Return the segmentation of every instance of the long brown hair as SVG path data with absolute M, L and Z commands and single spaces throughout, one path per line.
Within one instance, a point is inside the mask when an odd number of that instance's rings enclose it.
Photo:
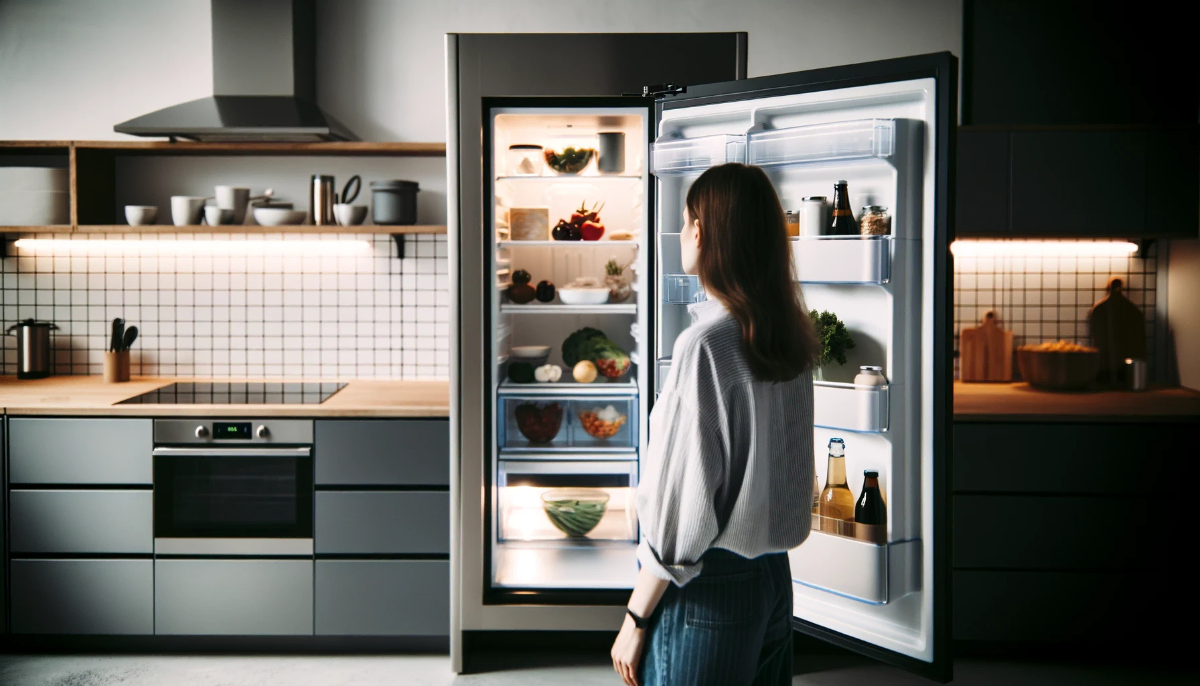
M 818 342 L 813 324 L 805 308 L 795 274 L 784 213 L 774 189 L 765 173 L 759 167 L 730 163 L 708 169 L 693 184 L 687 194 L 686 206 L 692 220 L 700 222 L 699 278 L 709 295 L 721 301 L 740 325 L 745 353 L 752 373 L 762 381 L 788 381 L 813 366 L 818 350 Z

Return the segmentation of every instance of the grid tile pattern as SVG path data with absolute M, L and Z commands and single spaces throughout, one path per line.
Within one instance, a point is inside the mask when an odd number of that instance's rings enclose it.
M 64 240 L 157 241 L 221 240 L 360 240 L 369 242 L 370 251 L 353 255 L 301 254 L 237 256 L 198 249 L 182 254 L 154 254 L 109 247 L 104 254 L 31 254 L 22 248 L 3 260 L 3 278 L 0 300 L 6 326 L 27 318 L 54 322 L 61 328 L 52 338 L 54 375 L 101 374 L 112 318 L 121 317 L 140 331 L 131 351 L 134 375 L 191 376 L 221 378 L 412 378 L 449 376 L 449 279 L 446 236 L 407 236 L 406 258 L 398 260 L 395 242 L 389 235 L 281 234 L 258 236 L 239 234 L 99 234 L 37 237 Z M 16 373 L 16 338 L 4 336 L 2 373 Z
M 961 329 L 977 326 L 984 312 L 990 309 L 996 311 L 999 327 L 1013 331 L 1013 347 L 1063 339 L 1087 345 L 1089 341 L 1088 314 L 1093 305 L 1105 295 L 1105 288 L 1110 277 L 1118 276 L 1124 279 L 1124 293 L 1145 315 L 1149 373 L 1153 379 L 1155 364 L 1155 309 L 1157 290 L 1157 245 L 1150 244 L 1144 255 L 1112 257 L 1070 256 L 1043 257 L 955 257 L 954 290 L 955 374 L 958 378 L 958 336 Z

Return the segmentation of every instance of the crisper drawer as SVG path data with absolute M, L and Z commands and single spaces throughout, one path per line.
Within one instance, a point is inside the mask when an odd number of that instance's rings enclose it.
M 414 636 L 419 635 L 448 635 L 450 614 L 449 599 L 450 572 L 447 560 L 317 560 L 315 590 L 315 634 L 322 635 L 377 636 L 384 635 Z
M 500 541 L 558 541 L 584 544 L 599 541 L 636 541 L 638 531 L 634 498 L 637 480 L 637 460 L 500 460 L 497 471 L 497 534 Z
M 834 520 L 822 523 L 823 518 L 813 514 L 812 521 L 813 529 L 804 543 L 789 552 L 792 577 L 796 583 L 875 605 L 885 604 L 920 589 L 921 542 L 917 540 L 882 544 L 864 539 L 872 536 L 856 537 L 853 529 L 834 533 L 841 522 Z
M 637 399 L 633 397 L 611 397 L 527 396 L 505 395 L 500 398 L 500 410 L 504 419 L 498 428 L 498 442 L 502 451 L 516 452 L 575 451 L 627 452 L 634 448 L 637 435 Z
M 66 419 L 14 418 L 9 421 L 10 484 L 129 484 L 148 485 L 152 483 L 152 419 Z
M 13 490 L 10 494 L 11 549 L 12 553 L 100 553 L 129 554 L 153 552 L 153 493 L 149 490 Z
M 444 554 L 449 552 L 449 494 L 445 492 L 417 492 L 321 491 L 316 493 L 315 530 L 315 553 L 358 554 Z

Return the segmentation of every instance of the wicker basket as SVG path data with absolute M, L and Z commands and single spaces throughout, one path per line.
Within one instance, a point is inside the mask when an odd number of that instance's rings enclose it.
M 1086 387 L 1095 381 L 1099 366 L 1100 356 L 1098 351 L 1081 351 L 1075 352 L 1034 350 L 1027 347 L 1020 347 L 1017 352 L 1018 365 L 1021 375 L 1031 386 L 1051 390 L 1078 390 Z

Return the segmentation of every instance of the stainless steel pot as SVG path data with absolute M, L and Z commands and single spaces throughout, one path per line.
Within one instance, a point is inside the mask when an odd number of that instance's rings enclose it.
M 37 379 L 50 377 L 51 359 L 50 331 L 60 328 L 49 322 L 38 322 L 31 318 L 13 325 L 6 330 L 9 335 L 15 334 L 17 338 L 17 379 Z

